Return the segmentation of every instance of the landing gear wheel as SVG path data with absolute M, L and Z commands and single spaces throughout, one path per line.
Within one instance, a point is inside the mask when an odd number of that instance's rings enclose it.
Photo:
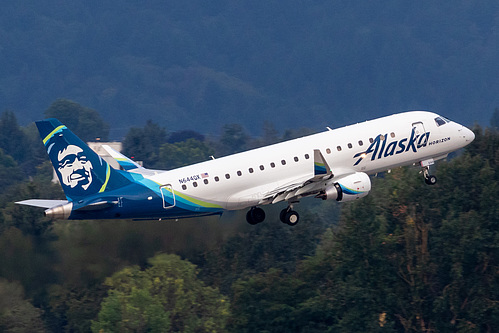
M 427 175 L 429 176 L 425 177 L 425 183 L 429 185 L 435 185 L 437 181 L 437 180 L 436 176 L 432 175 Z
M 246 217 L 247 222 L 252 225 L 255 225 L 264 221 L 265 219 L 265 214 L 264 210 L 258 207 L 253 207 L 247 212 Z
M 287 224 L 291 226 L 295 226 L 299 221 L 299 215 L 296 211 L 292 211 L 292 210 L 288 212 L 285 217 L 286 223 Z
M 425 166 L 424 168 L 423 166 L 423 176 L 424 174 L 425 183 L 429 185 L 435 185 L 437 181 L 437 180 L 436 176 L 430 174 L 430 168 L 429 166 Z
M 280 219 L 282 222 L 291 226 L 295 226 L 299 221 L 299 214 L 295 211 L 292 210 L 288 208 L 289 209 L 283 209 L 280 214 Z
M 288 208 L 284 209 L 280 212 L 280 220 L 282 223 L 286 223 L 286 215 L 289 210 Z

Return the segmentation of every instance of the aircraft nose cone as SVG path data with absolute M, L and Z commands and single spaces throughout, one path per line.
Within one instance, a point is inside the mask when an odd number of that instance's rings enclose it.
M 467 128 L 465 128 L 464 131 L 464 136 L 466 140 L 466 141 L 471 142 L 475 139 L 475 135 L 474 132 Z
M 466 144 L 466 145 L 472 142 L 475 138 L 475 134 L 471 130 L 464 126 L 463 126 L 458 130 L 459 132 L 459 136 L 465 140 Z

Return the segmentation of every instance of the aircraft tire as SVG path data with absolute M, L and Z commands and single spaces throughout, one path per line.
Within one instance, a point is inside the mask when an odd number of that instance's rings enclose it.
M 280 213 L 280 220 L 282 223 L 286 223 L 287 225 L 286 219 L 286 215 L 288 211 L 287 207 L 286 209 L 283 209 Z
M 429 175 L 429 176 L 425 178 L 425 183 L 429 185 L 435 185 L 437 183 L 437 179 L 436 176 L 432 175 Z
M 295 226 L 299 221 L 299 214 L 295 211 L 291 210 L 287 212 L 285 216 L 285 223 L 291 226 Z
M 265 218 L 265 214 L 264 210 L 258 207 L 254 207 L 249 210 L 246 215 L 246 219 L 249 224 L 254 225 L 263 222 Z

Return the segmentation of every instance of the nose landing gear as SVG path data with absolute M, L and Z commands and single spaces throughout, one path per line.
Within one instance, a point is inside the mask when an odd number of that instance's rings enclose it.
M 435 185 L 437 181 L 437 180 L 436 176 L 428 174 L 428 173 L 429 172 L 424 172 L 427 173 L 426 175 L 425 173 L 425 183 L 429 185 Z
M 424 180 L 425 178 L 425 183 L 429 185 L 435 185 L 437 181 L 437 180 L 436 176 L 430 174 L 430 166 L 434 164 L 434 160 L 432 159 L 429 160 L 421 161 L 421 163 L 420 163 L 423 170 Z

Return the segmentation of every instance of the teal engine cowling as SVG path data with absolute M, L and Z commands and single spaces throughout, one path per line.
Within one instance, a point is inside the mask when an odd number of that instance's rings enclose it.
M 351 201 L 364 197 L 371 191 L 371 182 L 369 176 L 365 173 L 361 172 L 357 172 L 352 174 L 338 177 L 333 184 L 328 186 L 315 197 L 320 198 L 323 200 Z

